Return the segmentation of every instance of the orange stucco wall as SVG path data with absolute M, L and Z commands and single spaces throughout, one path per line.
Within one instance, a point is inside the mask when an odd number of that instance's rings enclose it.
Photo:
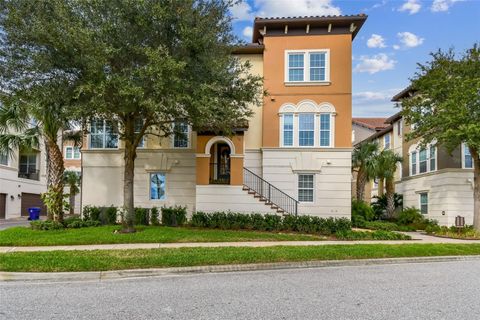
M 352 63 L 351 34 L 342 34 L 339 35 L 278 36 L 264 37 L 265 46 L 264 55 L 264 87 L 268 94 L 264 99 L 263 114 L 263 147 L 279 147 L 279 122 L 278 111 L 282 104 L 287 102 L 296 104 L 302 100 L 309 99 L 317 103 L 328 102 L 333 104 L 337 113 L 335 120 L 335 147 L 351 147 L 351 119 Z M 304 85 L 286 86 L 284 82 L 285 78 L 285 50 L 307 50 L 310 49 L 330 49 L 330 85 Z

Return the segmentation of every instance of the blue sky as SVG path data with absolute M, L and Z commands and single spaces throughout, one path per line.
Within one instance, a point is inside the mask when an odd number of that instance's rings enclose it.
M 472 46 L 476 41 L 480 43 L 480 0 L 395 0 L 248 0 L 231 9 L 234 16 L 234 30 L 239 37 L 250 42 L 254 16 L 278 16 L 358 14 L 363 12 L 369 16 L 353 43 L 353 115 L 358 117 L 377 116 L 388 116 L 398 111 L 390 101 L 391 97 L 409 84 L 409 78 L 416 72 L 417 62 L 429 61 L 429 52 L 453 47 L 458 53 Z

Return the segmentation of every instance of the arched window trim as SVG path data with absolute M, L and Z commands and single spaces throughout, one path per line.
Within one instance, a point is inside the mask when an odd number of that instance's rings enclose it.
M 335 108 L 331 103 L 325 102 L 318 104 L 311 100 L 301 100 L 297 105 L 290 103 L 286 103 L 281 106 L 279 110 L 279 120 L 280 124 L 279 129 L 279 143 L 280 147 L 289 148 L 293 148 L 297 147 L 302 148 L 334 148 L 335 130 L 335 118 L 336 112 Z M 299 135 L 299 114 L 314 114 L 314 142 L 313 146 L 300 146 Z M 285 119 L 287 115 L 293 115 L 293 143 L 285 143 L 290 141 L 290 138 L 286 138 L 285 131 L 291 132 L 290 126 L 286 125 Z M 321 132 L 324 132 L 329 130 L 329 145 L 321 145 Z M 329 129 L 325 129 L 326 124 L 324 121 L 325 126 L 322 128 L 321 118 L 325 113 L 329 115 L 328 121 Z
M 430 172 L 434 172 L 438 170 L 438 149 L 436 145 L 436 141 L 428 144 L 423 148 L 420 147 L 420 144 L 415 144 L 410 146 L 408 154 L 409 154 L 409 176 L 415 176 L 422 175 Z M 426 159 L 421 161 L 420 158 L 420 152 L 424 150 L 426 151 Z M 426 171 L 421 173 L 421 162 L 426 161 Z M 415 155 L 415 165 L 412 161 L 414 153 Z M 432 149 L 434 151 L 434 155 L 432 158 Z M 434 168 L 432 170 L 432 163 L 434 164 Z

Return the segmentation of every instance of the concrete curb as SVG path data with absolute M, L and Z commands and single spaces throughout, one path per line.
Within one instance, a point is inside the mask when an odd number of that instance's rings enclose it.
M 142 278 L 157 277 L 172 275 L 210 273 L 252 271 L 292 269 L 355 266 L 363 266 L 393 264 L 422 263 L 480 260 L 480 255 L 475 255 L 471 256 L 449 256 L 394 258 L 378 259 L 329 260 L 323 261 L 284 262 L 276 263 L 244 264 L 209 266 L 177 267 L 171 268 L 140 269 L 109 271 L 77 272 L 56 272 L 52 273 L 20 272 L 0 272 L 0 282 L 15 282 L 24 281 L 46 282 L 97 281 Z

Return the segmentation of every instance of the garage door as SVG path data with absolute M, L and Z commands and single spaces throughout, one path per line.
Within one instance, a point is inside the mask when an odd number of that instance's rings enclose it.
M 39 194 L 23 193 L 21 195 L 21 215 L 23 216 L 27 216 L 29 215 L 28 210 L 29 207 L 40 207 L 41 209 L 41 215 L 46 215 L 46 208 L 43 203 Z
M 5 219 L 6 215 L 6 194 L 4 194 L 0 193 L 0 219 Z

